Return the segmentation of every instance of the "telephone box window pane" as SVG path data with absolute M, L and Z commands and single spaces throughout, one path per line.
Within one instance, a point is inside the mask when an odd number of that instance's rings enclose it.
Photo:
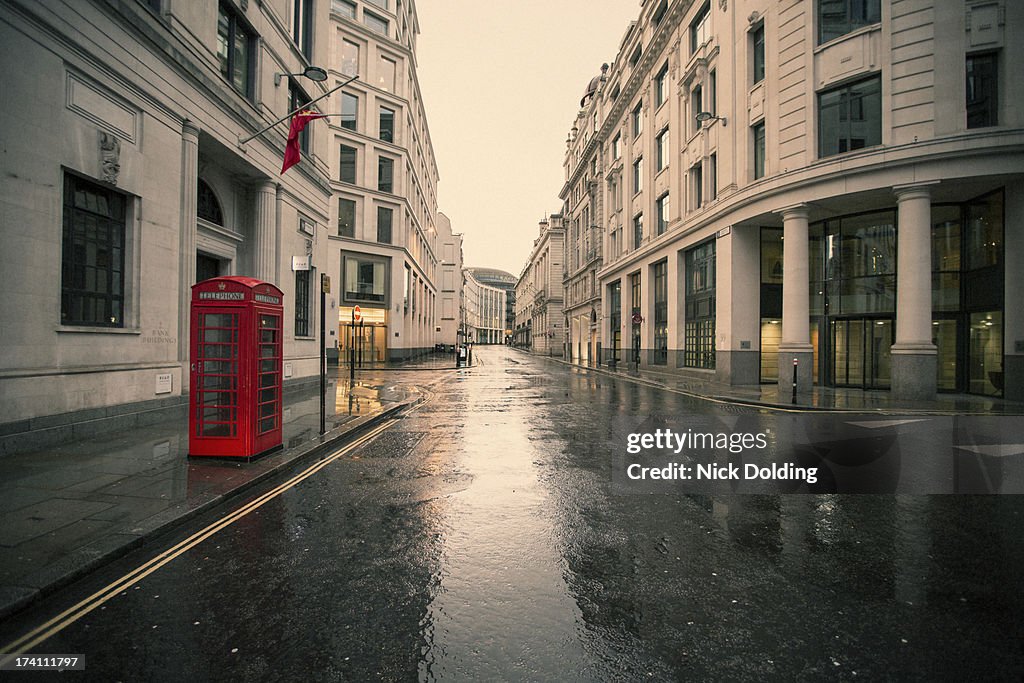
M 232 361 L 204 360 L 202 364 L 203 374 L 229 375 L 237 374 L 237 363 Z
M 207 359 L 214 358 L 230 359 L 237 357 L 237 346 L 226 344 L 205 344 L 202 348 L 202 357 Z
M 276 420 L 273 416 L 269 418 L 264 418 L 259 421 L 259 432 L 261 433 L 269 431 L 274 429 L 276 425 Z
M 233 391 L 237 390 L 237 382 L 235 376 L 229 376 L 207 375 L 202 377 L 201 389 L 216 389 Z
M 261 388 L 272 387 L 276 387 L 277 383 L 275 379 L 275 374 L 272 372 L 260 375 L 259 386 Z M 270 370 L 274 370 L 273 366 Z

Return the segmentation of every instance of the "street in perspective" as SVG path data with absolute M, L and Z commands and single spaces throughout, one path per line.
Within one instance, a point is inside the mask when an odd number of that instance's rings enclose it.
M 1024 586 L 1014 568 L 1023 560 L 1021 496 L 615 494 L 610 475 L 616 445 L 608 442 L 609 425 L 617 419 L 661 414 L 678 420 L 750 418 L 768 426 L 779 413 L 757 407 L 716 404 L 622 377 L 586 372 L 502 346 L 477 350 L 474 367 L 440 374 L 406 372 L 400 380 L 420 384 L 424 397 L 375 436 L 257 507 L 251 502 L 298 472 L 298 468 L 122 558 L 3 624 L 3 641 L 47 623 L 54 632 L 33 651 L 84 654 L 90 680 L 252 680 L 312 678 L 318 680 L 742 680 L 830 678 L 1019 678 L 1023 673 L 1019 616 Z M 154 571 L 124 577 L 218 522 L 233 520 Z M 60 615 L 67 609 L 99 602 L 103 603 L 65 626 Z M 939 450 L 950 435 L 935 431 L 919 447 Z M 880 420 L 878 416 L 850 414 L 843 421 Z M 880 428 L 899 437 L 898 425 Z
M 1024 3 L 1017 0 L 207 0 L 0 0 L 0 445 L 0 677 L 118 681 L 559 681 L 1024 680 L 1024 308 L 1012 304 L 1024 287 L 1024 78 Z

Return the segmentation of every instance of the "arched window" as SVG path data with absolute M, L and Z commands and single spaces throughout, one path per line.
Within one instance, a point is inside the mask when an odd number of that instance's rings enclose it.
M 208 184 L 203 180 L 199 178 L 197 190 L 197 217 L 223 227 L 223 214 L 218 199 Z

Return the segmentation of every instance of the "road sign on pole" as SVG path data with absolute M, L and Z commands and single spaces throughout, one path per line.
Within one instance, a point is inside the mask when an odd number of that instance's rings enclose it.
M 362 318 L 361 317 L 361 310 L 359 305 L 355 305 L 353 311 L 353 322 L 360 322 Z

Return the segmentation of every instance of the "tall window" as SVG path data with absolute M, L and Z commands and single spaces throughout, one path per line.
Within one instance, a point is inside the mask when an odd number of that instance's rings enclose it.
M 641 274 L 639 272 L 629 275 L 631 299 L 631 316 L 642 315 L 642 305 Z M 641 326 L 632 322 L 632 317 L 630 321 L 632 345 L 631 359 L 635 362 L 639 362 L 639 355 L 641 344 L 641 338 L 640 334 Z
M 689 367 L 711 369 L 715 368 L 715 317 L 716 311 L 715 288 L 716 275 L 715 270 L 715 242 L 712 240 L 687 251 L 685 255 L 685 278 L 686 282 L 685 305 L 685 327 L 684 366 Z
M 706 2 L 697 14 L 691 23 L 689 28 L 691 43 L 691 54 L 697 50 L 709 38 L 710 2 Z
M 302 54 L 308 59 L 312 59 L 312 0 L 293 0 L 292 33 L 292 38 Z
M 344 182 L 356 184 L 357 151 L 355 148 L 344 145 L 340 145 L 340 150 L 339 179 Z
M 254 36 L 231 7 L 221 3 L 218 14 L 217 49 L 220 72 L 245 97 L 251 99 L 253 95 L 254 40 Z
M 310 292 L 311 270 L 295 271 L 295 302 L 294 333 L 296 337 L 305 337 L 310 336 Z
M 396 93 L 395 88 L 397 68 L 397 63 L 393 60 L 382 55 L 380 58 L 378 66 L 378 85 L 381 89 L 390 93 Z
M 358 96 L 348 93 L 342 93 L 341 127 L 355 131 L 357 130 L 358 110 Z
M 660 107 L 665 101 L 667 90 L 668 65 L 666 63 L 657 74 L 655 80 L 655 108 Z
M 691 169 L 693 208 L 697 209 L 701 208 L 703 201 L 703 171 L 701 163 L 696 163 Z
M 710 154 L 709 165 L 709 182 L 710 184 L 708 196 L 709 201 L 714 201 L 717 197 L 717 192 L 718 188 L 717 177 L 718 166 L 717 161 L 717 153 Z
M 641 213 L 633 217 L 633 248 L 636 249 L 641 246 L 643 238 L 643 214 Z
M 707 110 L 714 115 L 717 115 L 717 71 L 712 69 L 709 73 L 709 92 L 707 106 Z
M 699 113 L 703 111 L 703 95 L 702 86 L 698 85 L 692 90 L 691 97 L 691 117 L 694 127 L 694 132 L 703 127 L 703 123 L 696 118 Z
M 996 52 L 966 56 L 966 94 L 967 128 L 974 128 L 998 125 L 998 65 Z
M 667 261 L 663 260 L 653 266 L 654 319 L 653 323 L 654 339 L 654 351 L 653 364 L 667 365 L 668 316 L 667 277 Z
M 632 127 L 633 137 L 635 138 L 639 137 L 642 132 L 643 127 L 642 112 L 642 103 L 638 103 L 632 111 L 631 117 L 632 121 Z
M 762 121 L 752 127 L 753 139 L 753 176 L 755 180 L 765 176 L 766 141 L 765 130 L 765 123 Z
M 660 235 L 666 232 L 668 223 L 670 219 L 669 212 L 670 208 L 669 199 L 669 195 L 667 192 L 659 197 L 656 203 L 657 217 L 657 234 Z
M 382 192 L 392 193 L 394 189 L 393 175 L 394 161 L 386 157 L 380 156 L 378 159 L 378 190 Z
M 346 75 L 351 76 L 357 74 L 359 69 L 359 45 L 343 39 L 341 53 L 341 72 Z
M 291 79 L 289 82 L 289 107 L 288 111 L 294 111 L 307 103 L 310 99 Z M 301 151 L 304 155 L 309 153 L 310 147 L 310 126 L 307 125 L 299 134 L 299 146 Z
M 635 160 L 633 164 L 633 188 L 634 194 L 641 192 L 643 188 L 642 157 Z
M 669 132 L 667 128 L 656 137 L 656 170 L 659 171 L 665 168 L 669 162 Z
M 618 134 L 613 138 L 611 150 L 612 159 L 615 160 L 619 159 L 621 154 L 621 135 Z
M 824 43 L 853 31 L 863 26 L 879 23 L 881 19 L 880 12 L 880 0 L 817 0 L 818 10 L 818 44 Z
M 609 286 L 609 300 L 610 314 L 609 318 L 612 347 L 610 353 L 610 360 L 615 361 L 621 360 L 620 349 L 621 351 L 621 331 L 622 327 L 621 312 L 621 281 L 616 281 Z
M 345 198 L 339 198 L 338 223 L 338 235 L 344 237 L 355 238 L 356 201 Z
M 819 157 L 825 157 L 881 144 L 881 76 L 874 76 L 867 79 L 822 92 L 818 94 L 819 116 Z
M 763 21 L 752 33 L 752 56 L 753 72 L 752 83 L 756 84 L 762 81 L 765 76 L 765 29 Z
M 72 175 L 65 173 L 63 208 L 61 298 L 61 324 L 108 327 L 124 327 L 124 314 L 126 215 L 126 201 L 123 195 Z
M 389 142 L 394 142 L 395 111 L 386 107 L 380 107 L 379 116 L 379 138 L 384 141 Z
M 391 244 L 392 240 L 392 232 L 393 210 L 389 208 L 381 207 L 377 207 L 377 242 L 387 244 Z

